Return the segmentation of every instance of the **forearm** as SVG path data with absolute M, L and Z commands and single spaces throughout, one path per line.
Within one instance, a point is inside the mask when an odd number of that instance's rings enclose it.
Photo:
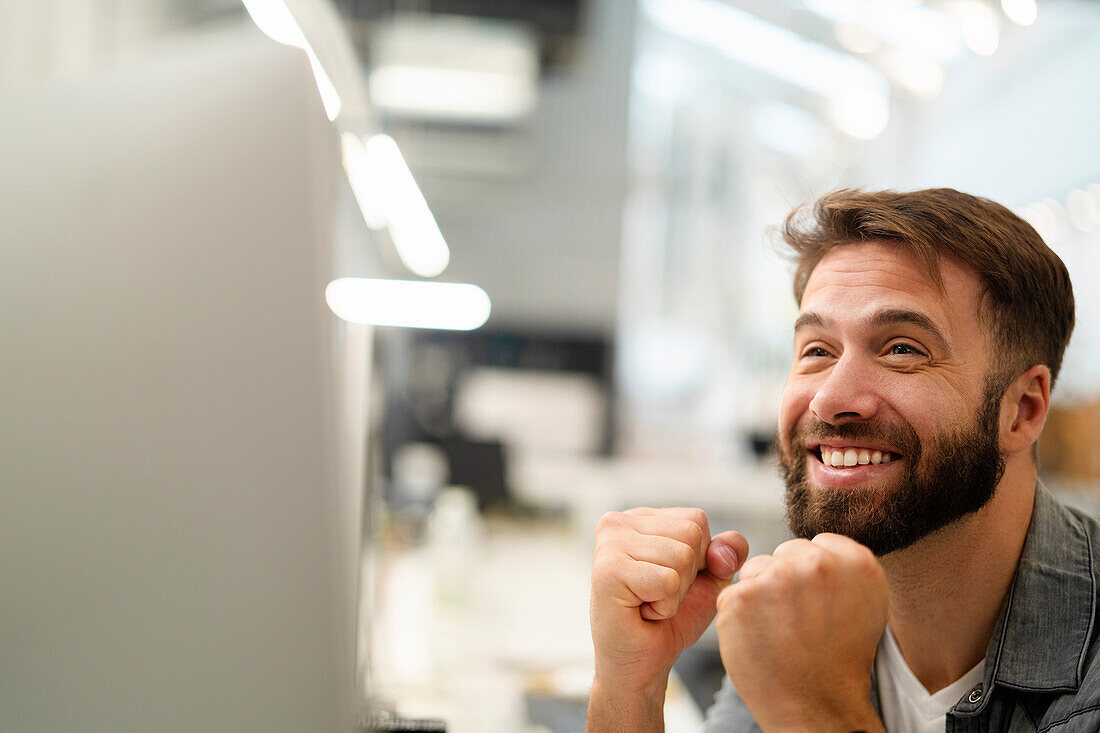
M 664 733 L 664 701 L 667 682 L 667 677 L 642 689 L 625 689 L 608 682 L 602 682 L 598 679 L 594 682 L 589 699 L 586 733 Z
M 752 712 L 760 728 L 767 733 L 772 731 L 788 733 L 818 733 L 822 731 L 834 731 L 838 733 L 885 733 L 885 728 L 866 696 L 861 698 L 847 698 L 849 702 L 831 700 L 827 703 L 816 705 L 806 700 L 793 700 L 784 702 L 781 697 L 770 701 L 771 705 L 749 705 L 748 710 Z
M 838 733 L 886 733 L 885 728 L 877 716 L 872 712 L 866 716 L 847 716 L 825 720 L 819 719 L 811 723 L 800 725 L 779 725 L 773 726 L 761 725 L 761 729 L 766 732 L 774 731 L 786 733 L 821 733 L 821 731 L 834 731 Z

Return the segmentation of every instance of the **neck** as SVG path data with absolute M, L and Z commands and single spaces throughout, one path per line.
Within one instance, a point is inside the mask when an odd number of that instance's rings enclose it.
M 993 498 L 981 510 L 920 541 L 910 547 L 881 558 L 890 584 L 890 626 L 911 671 L 931 694 L 955 682 L 983 659 L 1015 572 L 1030 521 L 1033 504 L 1036 475 L 1030 456 L 1011 456 Z

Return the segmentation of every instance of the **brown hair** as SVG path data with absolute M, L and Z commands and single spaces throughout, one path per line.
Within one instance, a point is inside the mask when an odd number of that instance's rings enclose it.
M 943 287 L 939 266 L 940 257 L 951 257 L 976 272 L 982 284 L 982 307 L 978 317 L 991 328 L 1000 350 L 993 376 L 1005 386 L 1020 373 L 1039 363 L 1050 368 L 1052 385 L 1058 373 L 1074 324 L 1074 297 L 1067 267 L 1029 224 L 1004 207 L 990 200 L 944 188 L 906 192 L 842 189 L 827 194 L 810 207 L 797 207 L 786 219 L 781 231 L 797 265 L 793 283 L 796 300 L 800 303 L 811 272 L 832 247 L 871 240 L 898 244 L 915 257 L 938 287 Z

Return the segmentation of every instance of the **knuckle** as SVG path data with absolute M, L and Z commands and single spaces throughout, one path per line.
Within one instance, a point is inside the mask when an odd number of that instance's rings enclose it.
M 675 556 L 675 563 L 678 569 L 686 569 L 694 567 L 695 561 L 695 551 L 692 546 L 677 541 L 673 547 L 673 552 Z
M 707 515 L 702 509 L 696 508 L 692 508 L 688 513 L 689 519 L 701 528 L 707 526 L 708 522 Z
M 854 550 L 854 563 L 862 572 L 874 574 L 882 569 L 877 559 L 869 548 L 859 545 Z
M 610 528 L 614 528 L 624 525 L 626 517 L 624 513 L 615 511 L 610 511 L 601 516 L 597 523 L 597 533 Z
M 757 573 L 761 565 L 766 562 L 766 556 L 761 556 L 760 555 L 751 557 L 743 563 L 740 571 L 743 578 L 751 576 Z
M 661 568 L 660 577 L 659 577 L 662 590 L 668 594 L 674 596 L 678 594 L 680 587 L 680 573 L 671 568 Z
M 717 602 L 729 602 L 734 597 L 739 594 L 741 584 L 733 583 L 720 591 L 717 597 Z
M 723 589 L 719 594 L 716 600 L 716 608 L 719 614 L 734 610 L 734 605 L 739 597 L 738 584 L 733 584 Z
M 693 521 L 688 523 L 686 530 L 687 539 L 689 544 L 693 546 L 697 546 L 701 544 L 705 538 L 705 533 L 702 526 L 697 522 Z
M 598 580 L 608 580 L 613 578 L 618 574 L 620 567 L 616 559 L 611 554 L 603 554 L 595 559 L 593 564 L 592 577 L 594 582 Z
M 782 559 L 777 559 L 767 568 L 770 583 L 783 586 L 798 582 L 799 578 L 799 572 L 797 567 L 790 562 Z
M 794 539 L 790 539 L 783 542 L 776 546 L 775 550 L 773 551 L 773 555 L 782 553 L 788 551 L 797 546 L 798 540 Z
M 719 595 L 716 605 L 717 609 L 725 616 L 736 618 L 742 617 L 758 597 L 758 589 L 755 584 L 735 583 L 722 591 Z
M 822 552 L 808 553 L 802 562 L 804 570 L 809 576 L 816 578 L 826 578 L 831 577 L 834 573 L 834 569 L 833 564 L 828 556 Z

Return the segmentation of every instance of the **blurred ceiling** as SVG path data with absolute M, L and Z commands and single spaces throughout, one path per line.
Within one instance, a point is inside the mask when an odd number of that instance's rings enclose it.
M 657 77 L 665 92 L 697 95 L 689 104 L 704 105 L 718 78 L 745 98 L 778 102 L 748 125 L 739 151 L 766 145 L 793 161 L 799 154 L 790 135 L 773 133 L 814 120 L 836 130 L 839 125 L 790 72 L 767 67 L 719 41 L 717 31 L 688 18 L 748 17 L 839 58 L 854 60 L 888 80 L 892 116 L 901 111 L 883 137 L 890 141 L 866 148 L 864 171 L 886 171 L 903 184 L 932 168 L 906 156 L 908 143 L 948 108 L 941 97 L 934 106 L 924 104 L 949 79 L 954 111 L 994 78 L 1016 78 L 1021 64 L 1055 55 L 1074 27 L 1067 21 L 1058 33 L 1048 22 L 1095 3 L 1054 0 L 1039 4 L 1040 20 L 1035 29 L 1013 26 L 1008 19 L 1035 6 L 1027 0 L 540 0 L 334 0 L 367 73 L 378 69 L 387 50 L 456 71 L 465 57 L 471 73 L 495 74 L 526 96 L 494 118 L 379 110 L 378 125 L 397 140 L 451 249 L 451 263 L 441 279 L 479 283 L 493 298 L 492 326 L 571 334 L 612 334 L 619 303 L 620 246 L 627 192 L 640 170 L 627 164 L 631 93 L 654 48 L 687 58 L 686 48 L 696 54 L 685 85 L 667 74 Z M 62 72 L 119 55 L 154 37 L 244 15 L 240 0 L 75 0 L 58 14 L 54 3 L 0 2 L 0 83 L 46 71 Z M 925 43 L 926 59 L 919 63 L 897 52 L 899 35 Z M 711 74 L 702 93 L 676 88 L 697 82 L 700 68 Z M 507 74 L 492 65 L 517 58 L 524 73 Z M 1002 50 L 983 64 L 957 62 L 991 53 L 999 40 Z M 852 144 L 850 139 L 826 146 L 830 155 Z M 460 103 L 464 95 L 456 88 L 441 90 Z M 844 182 L 845 169 L 832 170 L 833 183 Z M 973 19 L 944 27 L 943 17 Z M 27 33 L 3 36 L 4 29 L 25 28 Z M 658 44 L 651 43 L 654 28 L 664 35 Z M 417 46 L 416 37 L 438 39 Z M 391 31 L 404 23 L 404 37 Z M 989 27 L 1002 29 L 991 41 Z M 947 149 L 939 143 L 928 154 Z
M 443 279 L 478 283 L 494 300 L 490 326 L 553 333 L 612 334 L 615 324 L 619 245 L 623 203 L 627 182 L 627 108 L 635 7 L 632 0 L 499 2 L 488 0 L 432 0 L 428 2 L 338 1 L 360 55 L 371 74 L 393 64 L 395 55 L 407 66 L 434 64 L 439 71 L 451 73 L 467 64 L 474 70 L 502 76 L 509 73 L 507 53 L 530 55 L 534 65 L 529 106 L 494 118 L 471 119 L 439 110 L 417 114 L 383 107 L 372 76 L 372 92 L 384 131 L 396 138 L 450 247 L 452 259 Z M 493 68 L 488 47 L 500 46 L 501 64 Z M 405 33 L 396 43 L 392 28 L 401 27 Z M 435 90 L 436 101 L 449 90 Z

